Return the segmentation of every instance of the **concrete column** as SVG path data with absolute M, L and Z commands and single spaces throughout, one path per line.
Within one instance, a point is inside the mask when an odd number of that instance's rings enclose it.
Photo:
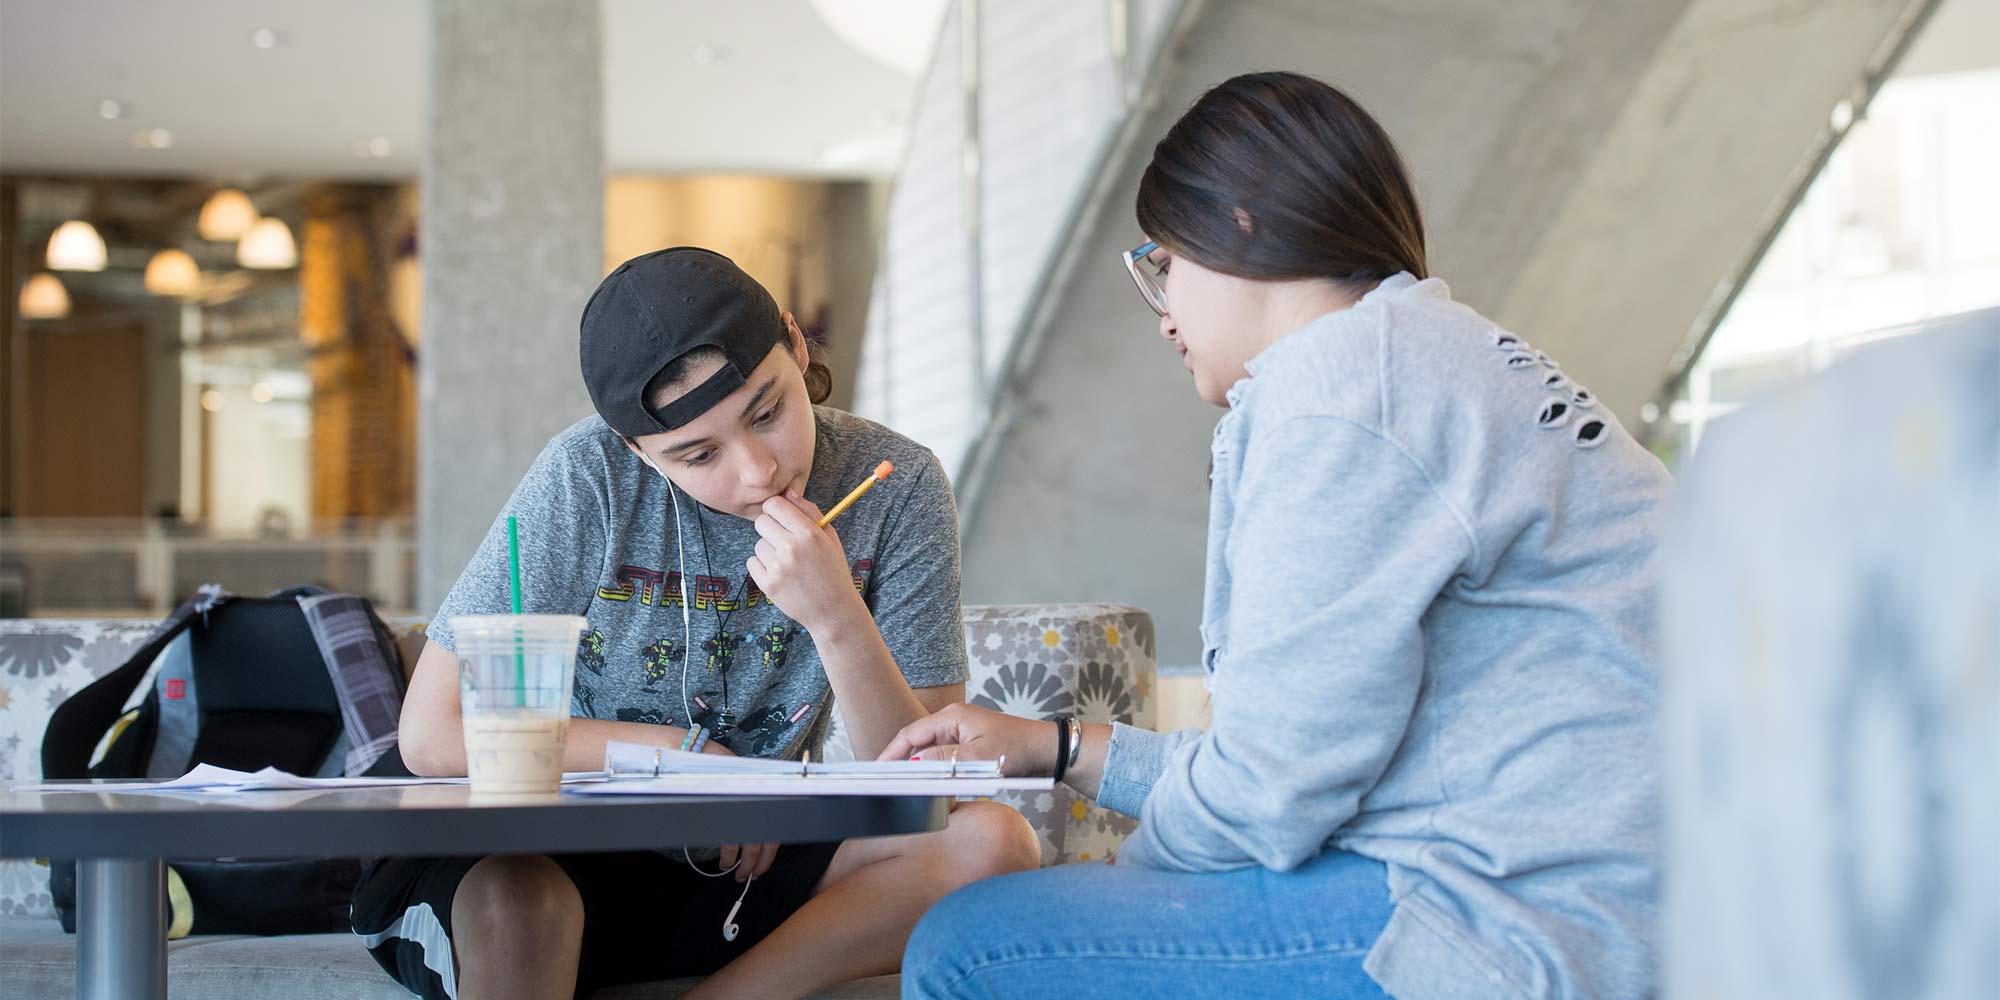
M 581 309 L 602 274 L 604 169 L 601 18 L 599 0 L 432 0 L 430 81 L 420 237 L 424 276 L 418 467 L 419 606 L 428 611 L 442 599 L 515 484 L 549 437 L 591 410 L 578 370 L 576 336 Z

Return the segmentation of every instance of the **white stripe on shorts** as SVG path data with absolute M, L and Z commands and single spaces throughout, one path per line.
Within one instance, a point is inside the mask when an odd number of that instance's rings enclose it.
M 455 963 L 449 936 L 428 903 L 420 903 L 407 909 L 399 920 L 389 928 L 374 934 L 359 935 L 368 949 L 375 949 L 393 937 L 417 943 L 423 948 L 425 966 L 437 974 L 447 995 L 456 1000 Z

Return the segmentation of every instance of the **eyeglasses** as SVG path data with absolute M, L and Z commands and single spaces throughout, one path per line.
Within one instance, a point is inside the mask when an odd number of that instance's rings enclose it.
M 1167 265 L 1155 262 L 1153 254 L 1160 249 L 1157 242 L 1149 241 L 1120 255 L 1124 265 L 1148 306 L 1158 315 L 1165 316 L 1167 311 L 1164 283 Z

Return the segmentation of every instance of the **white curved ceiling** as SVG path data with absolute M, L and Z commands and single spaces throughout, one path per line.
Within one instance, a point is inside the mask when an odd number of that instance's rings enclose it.
M 0 170 L 19 172 L 237 176 L 408 177 L 419 171 L 427 74 L 428 4 L 414 0 L 0 0 Z M 604 0 L 607 167 L 616 172 L 752 171 L 823 176 L 878 176 L 894 172 L 916 80 L 887 56 L 909 46 L 911 18 L 936 21 L 939 0 L 875 0 L 872 7 L 801 0 Z M 144 139 L 156 128 L 172 133 L 169 148 L 150 148 Z M 126 117 L 106 120 L 99 111 L 106 99 L 122 103 Z M 274 31 L 276 44 L 264 49 L 252 40 L 260 28 Z

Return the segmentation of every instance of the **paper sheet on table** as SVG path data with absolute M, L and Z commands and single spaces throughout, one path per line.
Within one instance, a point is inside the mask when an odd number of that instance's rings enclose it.
M 663 777 L 671 775 L 695 775 L 790 776 L 886 779 L 1001 779 L 1002 761 L 988 760 L 810 762 L 696 753 L 611 740 L 606 746 L 605 772 L 616 781 L 631 777 Z
M 642 795 L 947 796 L 984 799 L 1004 791 L 1050 790 L 1053 786 L 1052 778 L 1002 778 L 1000 761 L 866 761 L 826 762 L 791 761 L 697 753 L 611 740 L 606 746 L 605 781 L 567 789 L 573 793 L 589 795 Z
M 987 798 L 1005 791 L 1047 791 L 1055 786 L 1051 778 L 953 777 L 913 777 L 903 778 L 861 775 L 816 774 L 800 775 L 794 763 L 790 774 L 705 773 L 664 774 L 659 777 L 613 777 L 603 781 L 565 786 L 566 793 L 581 795 L 832 796 L 947 796 L 963 798 Z
M 199 764 L 186 775 L 164 782 L 124 782 L 113 784 L 83 783 L 46 783 L 9 786 L 12 792 L 75 792 L 118 793 L 159 792 L 221 794 L 272 791 L 320 791 L 355 788 L 466 784 L 465 777 L 349 777 L 307 778 L 269 767 L 253 773 L 204 764 Z M 599 772 L 577 772 L 564 775 L 564 783 L 602 781 L 605 776 Z

